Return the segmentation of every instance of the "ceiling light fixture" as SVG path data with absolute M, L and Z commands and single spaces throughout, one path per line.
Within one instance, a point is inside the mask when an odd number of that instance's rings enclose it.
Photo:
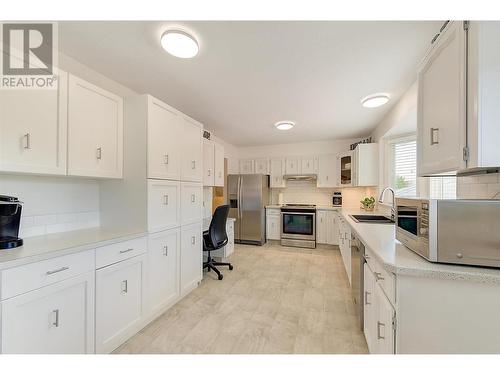
M 361 100 L 361 103 L 363 107 L 370 108 L 374 108 L 379 107 L 385 104 L 389 101 L 389 95 L 387 94 L 383 94 L 379 93 L 377 94 L 373 94 L 366 97 Z
M 199 47 L 198 43 L 195 38 L 186 32 L 179 30 L 168 30 L 162 34 L 161 39 L 161 44 L 164 50 L 170 54 L 176 57 L 181 58 L 192 58 L 196 56 L 199 51 Z
M 279 130 L 288 130 L 292 129 L 295 125 L 295 123 L 290 121 L 280 121 L 275 124 L 275 127 Z

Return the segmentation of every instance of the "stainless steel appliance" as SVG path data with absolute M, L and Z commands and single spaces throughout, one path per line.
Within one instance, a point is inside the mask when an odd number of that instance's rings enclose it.
M 341 207 L 342 205 L 342 193 L 340 192 L 334 192 L 333 194 L 332 201 L 332 205 L 337 207 Z
M 433 262 L 494 267 L 500 268 L 500 200 L 452 200 L 418 199 L 396 198 L 396 238 L 412 251 Z
M 363 243 L 358 239 L 353 232 L 351 235 L 351 293 L 355 306 L 355 310 L 358 321 L 358 326 L 362 331 L 364 327 L 364 276 L 365 248 Z
M 230 208 L 229 217 L 236 219 L 234 228 L 235 242 L 262 245 L 265 243 L 265 207 L 269 201 L 269 176 L 261 174 L 247 174 L 243 175 L 228 175 L 228 197 Z
M 0 249 L 12 249 L 23 245 L 23 240 L 17 236 L 19 236 L 19 231 L 22 208 L 22 203 L 15 197 L 0 195 Z
M 315 205 L 294 204 L 288 204 L 281 207 L 281 245 L 285 246 L 289 246 L 309 248 L 316 248 L 316 209 Z

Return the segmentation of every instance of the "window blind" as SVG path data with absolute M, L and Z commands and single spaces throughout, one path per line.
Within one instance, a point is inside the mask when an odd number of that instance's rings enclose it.
M 416 153 L 416 140 L 406 140 L 392 143 L 392 156 L 393 160 L 392 183 L 397 196 L 408 197 L 412 197 L 416 196 L 416 164 L 417 160 Z

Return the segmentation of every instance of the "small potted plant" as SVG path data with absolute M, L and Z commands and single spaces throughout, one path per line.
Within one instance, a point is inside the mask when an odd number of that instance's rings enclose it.
M 366 211 L 373 211 L 375 207 L 375 199 L 372 195 L 371 197 L 366 197 L 362 200 L 360 201 L 361 205 L 361 208 L 365 210 Z

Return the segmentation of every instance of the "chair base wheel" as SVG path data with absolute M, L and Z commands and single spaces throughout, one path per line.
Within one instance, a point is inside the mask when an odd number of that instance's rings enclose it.
M 218 280 L 222 280 L 223 279 L 223 275 L 221 274 L 219 275 L 218 276 Z
M 229 270 L 233 270 L 233 266 L 231 265 L 229 265 Z

